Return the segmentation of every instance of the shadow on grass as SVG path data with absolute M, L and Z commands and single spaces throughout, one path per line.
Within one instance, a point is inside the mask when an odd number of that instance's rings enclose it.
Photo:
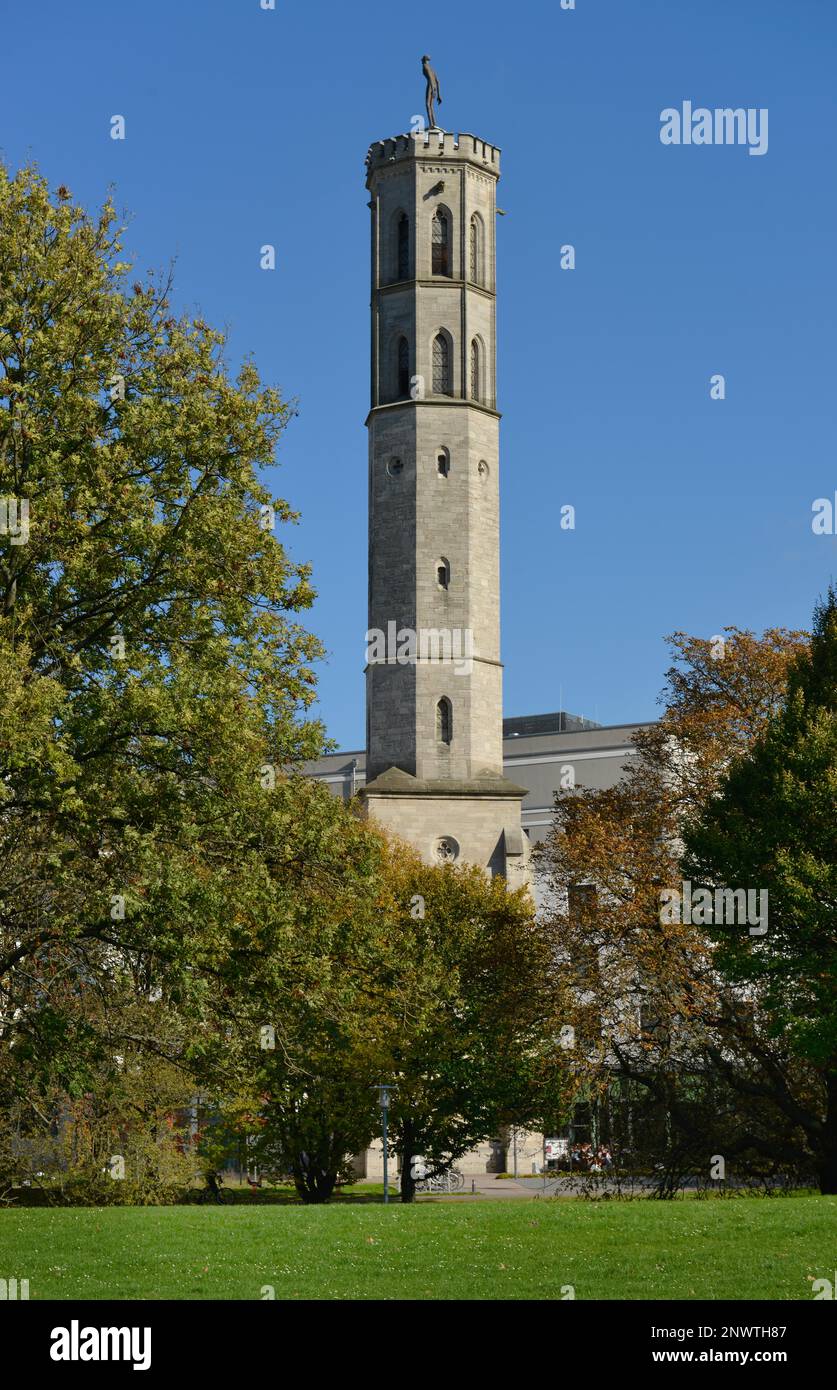
M 221 1187 L 222 1201 L 218 1202 L 205 1190 L 197 1187 L 185 1190 L 173 1200 L 146 1204 L 150 1206 L 271 1206 L 304 1205 L 292 1185 L 282 1185 L 254 1189 L 236 1185 L 225 1185 Z M 66 1194 L 64 1201 L 58 1191 L 35 1187 L 12 1189 L 2 1206 L 14 1208 L 50 1208 L 94 1206 L 99 1204 L 91 1194 L 90 1200 L 78 1201 Z M 333 1195 L 329 1205 L 372 1205 L 383 1204 L 383 1185 L 369 1184 L 361 1186 L 351 1186 L 339 1189 Z M 391 1192 L 390 1201 L 399 1201 L 398 1195 Z M 128 1205 L 110 1201 L 107 1205 Z
M 254 1189 L 226 1185 L 221 1189 L 223 1201 L 217 1204 L 212 1197 L 199 1189 L 191 1190 L 183 1194 L 177 1205 L 222 1205 L 227 1206 L 304 1205 L 292 1185 L 278 1185 L 273 1187 Z M 341 1205 L 352 1204 L 369 1205 L 383 1203 L 383 1186 L 371 1185 L 361 1187 L 355 1186 L 338 1189 L 332 1196 L 329 1205 Z

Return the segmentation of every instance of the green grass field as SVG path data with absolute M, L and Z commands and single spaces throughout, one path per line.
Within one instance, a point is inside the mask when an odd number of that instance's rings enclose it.
M 264 1285 L 272 1285 L 276 1299 L 561 1299 L 564 1286 L 573 1285 L 577 1299 L 811 1299 L 811 1279 L 833 1276 L 837 1254 L 837 1197 L 800 1196 L 787 1198 L 590 1204 L 579 1200 L 450 1202 L 392 1205 L 182 1207 L 0 1210 L 0 1276 L 30 1279 L 30 1299 L 260 1299 Z

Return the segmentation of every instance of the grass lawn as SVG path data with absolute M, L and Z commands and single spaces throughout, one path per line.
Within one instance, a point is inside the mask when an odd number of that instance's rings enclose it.
M 811 1299 L 811 1279 L 833 1276 L 837 1251 L 837 1198 L 809 1197 L 587 1203 L 579 1200 L 436 1202 L 409 1207 L 347 1204 L 316 1208 L 282 1205 L 64 1209 L 7 1209 L 0 1211 L 0 1276 L 30 1279 L 30 1299 L 208 1299 L 259 1300 L 263 1285 L 273 1285 L 276 1299 L 561 1299 L 563 1286 L 574 1285 L 576 1299 Z

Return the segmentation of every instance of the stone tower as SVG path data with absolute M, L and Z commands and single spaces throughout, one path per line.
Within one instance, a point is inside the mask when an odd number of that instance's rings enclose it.
M 504 779 L 502 759 L 502 670 L 499 643 L 499 415 L 496 408 L 495 200 L 500 151 L 481 139 L 436 130 L 377 142 L 366 157 L 371 216 L 371 406 L 369 417 L 369 573 L 367 681 L 367 783 L 364 794 L 369 813 L 416 848 L 426 861 L 456 859 L 481 865 L 516 885 L 527 878 L 528 843 L 521 830 L 521 789 Z

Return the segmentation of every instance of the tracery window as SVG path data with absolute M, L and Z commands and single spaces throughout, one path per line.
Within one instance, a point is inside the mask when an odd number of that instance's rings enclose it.
M 447 337 L 440 333 L 434 339 L 432 351 L 432 389 L 434 394 L 451 395 L 452 391 L 450 367 L 450 347 Z
M 442 208 L 437 208 L 434 212 L 431 224 L 431 266 L 432 274 L 450 276 L 450 222 L 447 214 Z

